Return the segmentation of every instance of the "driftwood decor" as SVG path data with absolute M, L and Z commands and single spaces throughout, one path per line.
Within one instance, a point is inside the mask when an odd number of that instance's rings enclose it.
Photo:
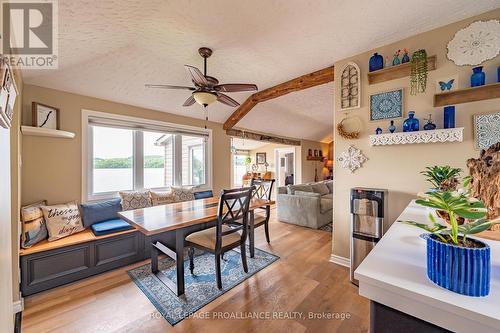
M 471 178 L 471 195 L 483 201 L 488 210 L 488 218 L 492 219 L 500 216 L 500 143 L 496 143 L 488 148 L 487 150 L 482 150 L 479 158 L 477 159 L 472 158 L 467 161 L 467 165 Z M 500 225 L 496 225 L 492 228 L 495 230 L 500 230 Z

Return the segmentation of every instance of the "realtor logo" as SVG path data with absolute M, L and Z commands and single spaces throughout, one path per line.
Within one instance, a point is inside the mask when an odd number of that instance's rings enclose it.
M 55 0 L 49 1 L 32 1 L 12 0 L 10 1 L 1 1 L 2 32 L 1 36 L 2 54 L 2 61 L 7 62 L 13 67 L 28 69 L 57 69 L 57 3 Z

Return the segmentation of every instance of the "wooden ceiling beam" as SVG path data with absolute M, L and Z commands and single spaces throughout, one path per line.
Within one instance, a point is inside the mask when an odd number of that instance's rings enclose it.
M 301 141 L 271 135 L 255 133 L 254 132 L 244 131 L 236 129 L 229 129 L 225 131 L 227 135 L 230 136 L 247 139 L 249 140 L 262 141 L 286 145 L 299 146 L 301 145 Z
M 305 75 L 304 75 L 253 94 L 236 110 L 233 113 L 226 121 L 223 126 L 224 130 L 230 129 L 234 126 L 254 107 L 259 103 L 285 95 L 289 93 L 306 89 L 319 85 L 325 84 L 334 80 L 334 65 Z

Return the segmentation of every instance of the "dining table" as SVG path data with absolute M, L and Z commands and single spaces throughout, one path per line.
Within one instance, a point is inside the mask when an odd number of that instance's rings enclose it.
M 179 296 L 185 295 L 184 268 L 184 238 L 191 233 L 215 226 L 217 222 L 219 201 L 219 197 L 211 197 L 202 199 L 179 202 L 119 212 L 118 214 L 122 219 L 130 224 L 145 236 L 146 241 L 151 243 L 151 271 L 162 283 Z M 250 201 L 248 221 L 249 229 L 248 233 L 249 241 L 250 257 L 253 258 L 255 245 L 254 236 L 254 210 L 260 207 L 272 206 L 276 203 L 272 200 L 254 198 Z M 159 270 L 158 260 L 161 252 L 175 261 L 176 271 L 176 283 Z

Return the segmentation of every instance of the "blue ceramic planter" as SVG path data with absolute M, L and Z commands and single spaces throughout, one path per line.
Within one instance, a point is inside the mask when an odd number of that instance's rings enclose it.
M 383 63 L 383 57 L 377 53 L 373 53 L 375 54 L 369 59 L 369 70 L 370 72 L 375 71 L 381 69 L 383 69 L 384 64 Z
M 440 242 L 436 240 L 436 236 L 431 234 L 424 234 L 420 236 L 425 239 L 427 243 L 427 274 L 430 280 L 442 287 L 457 293 L 469 296 L 485 296 L 489 294 L 490 288 L 490 246 L 477 240 L 472 240 L 483 247 L 477 248 L 466 248 Z

